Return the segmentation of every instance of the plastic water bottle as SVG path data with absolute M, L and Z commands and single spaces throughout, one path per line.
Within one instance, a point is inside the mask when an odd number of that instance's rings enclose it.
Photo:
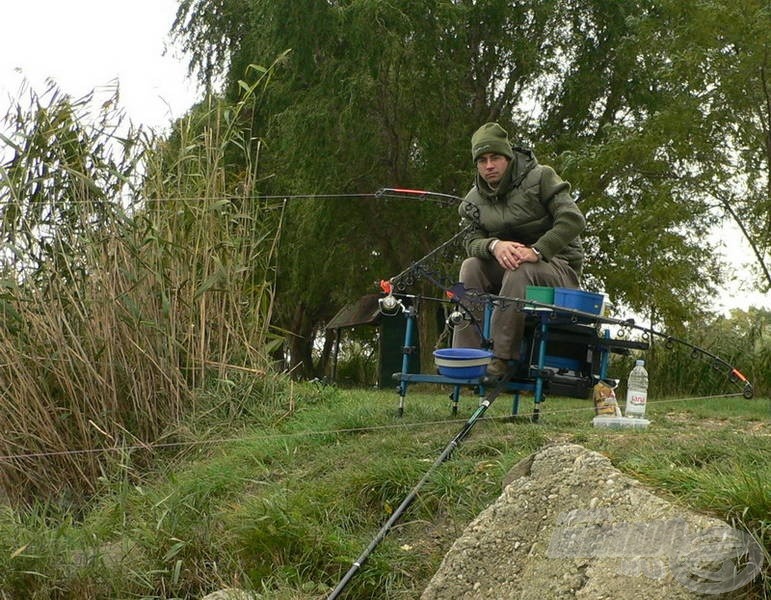
M 648 378 L 648 374 L 644 364 L 644 360 L 636 360 L 635 366 L 631 371 L 628 378 L 625 412 L 625 416 L 631 418 L 644 418 L 647 400 Z

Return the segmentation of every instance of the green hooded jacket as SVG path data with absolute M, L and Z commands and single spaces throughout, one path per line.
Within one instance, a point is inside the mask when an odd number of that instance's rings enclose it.
M 586 225 L 585 218 L 570 194 L 570 185 L 561 179 L 551 167 L 539 164 L 532 151 L 521 148 L 514 148 L 514 155 L 496 190 L 492 189 L 478 173 L 474 185 L 458 208 L 463 227 L 472 225 L 471 231 L 464 239 L 465 250 L 470 257 L 493 259 L 488 247 L 494 239 L 516 241 L 529 246 L 534 246 L 541 252 L 543 261 L 558 258 L 565 259 L 580 277 L 583 266 L 584 254 L 580 236 Z

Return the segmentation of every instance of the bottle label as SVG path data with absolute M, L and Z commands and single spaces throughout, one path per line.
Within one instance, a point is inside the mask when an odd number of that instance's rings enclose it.
M 628 390 L 626 400 L 626 413 L 641 414 L 645 412 L 647 397 L 647 392 L 639 390 Z

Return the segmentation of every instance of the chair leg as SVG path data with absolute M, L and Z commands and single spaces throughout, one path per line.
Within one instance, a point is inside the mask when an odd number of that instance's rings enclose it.
M 458 414 L 459 399 L 461 387 L 459 386 L 454 386 L 453 390 L 450 395 L 450 399 L 452 400 L 452 415 L 455 416 Z

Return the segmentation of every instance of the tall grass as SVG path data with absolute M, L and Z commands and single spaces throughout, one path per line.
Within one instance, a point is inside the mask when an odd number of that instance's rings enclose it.
M 174 135 L 165 140 L 131 129 L 122 134 L 121 115 L 107 105 L 95 120 L 90 97 L 74 100 L 51 87 L 44 96 L 31 95 L 32 107 L 27 111 L 18 106 L 5 119 L 16 130 L 5 140 L 14 151 L 0 169 L 0 221 L 3 239 L 0 339 L 0 489 L 16 503 L 45 498 L 76 504 L 97 490 L 99 480 L 117 465 L 101 449 L 139 446 L 165 439 L 195 409 L 195 388 L 237 366 L 258 376 L 265 371 L 272 303 L 270 276 L 277 225 L 274 213 L 251 197 L 257 161 L 250 153 L 252 133 L 239 127 L 240 112 L 248 108 L 259 88 L 255 85 L 234 108 L 212 101 L 174 125 Z M 151 452 L 134 450 L 130 459 L 139 466 L 151 458 Z M 235 177 L 230 167 L 235 153 L 246 168 Z

